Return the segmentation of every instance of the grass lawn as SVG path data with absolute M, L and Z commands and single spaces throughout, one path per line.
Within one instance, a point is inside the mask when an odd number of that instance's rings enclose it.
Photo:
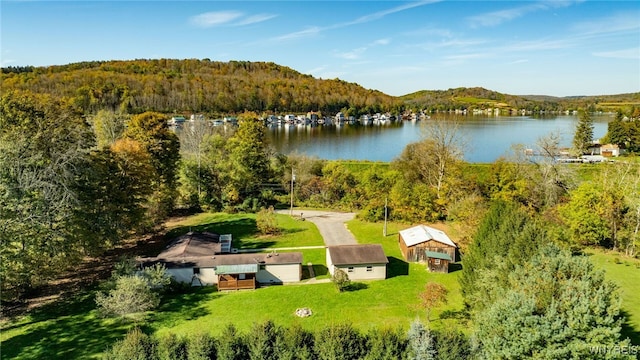
M 256 224 L 256 214 L 250 214 L 200 213 L 176 222 L 166 223 L 169 230 L 166 237 L 170 239 L 191 231 L 207 231 L 219 234 L 233 234 L 233 248 L 250 249 L 288 247 L 319 246 L 324 245 L 323 239 L 316 227 L 310 222 L 296 220 L 287 215 L 276 214 L 278 225 L 282 233 L 275 236 L 265 236 L 259 234 Z
M 407 328 L 416 317 L 425 318 L 425 311 L 418 308 L 418 294 L 429 280 L 444 284 L 449 290 L 448 303 L 432 311 L 431 323 L 434 328 L 469 328 L 466 320 L 458 318 L 463 307 L 457 280 L 460 270 L 447 274 L 429 274 L 423 265 L 406 263 L 402 259 L 397 243 L 398 224 L 389 224 L 389 236 L 382 236 L 382 225 L 353 220 L 347 225 L 361 243 L 381 243 L 390 259 L 387 280 L 360 283 L 356 290 L 339 293 L 331 283 L 301 284 L 260 288 L 253 291 L 215 292 L 213 288 L 198 288 L 187 294 L 165 296 L 158 310 L 149 314 L 142 326 L 146 332 L 159 334 L 173 333 L 185 335 L 206 331 L 216 335 L 230 322 L 245 332 L 253 323 L 269 319 L 280 325 L 286 326 L 296 323 L 312 331 L 329 324 L 347 322 L 364 331 L 373 327 L 396 326 Z M 0 335 L 2 359 L 65 358 L 98 358 L 106 347 L 123 337 L 134 324 L 111 319 L 101 319 L 96 315 L 93 291 L 87 290 L 68 303 L 53 303 L 17 319 L 3 321 Z M 203 230 L 234 234 L 234 239 L 254 248 L 322 245 L 322 240 L 313 223 L 294 220 L 285 215 L 278 215 L 279 224 L 284 230 L 282 236 L 266 238 L 256 235 L 255 219 L 252 215 L 198 214 L 169 225 L 169 238 L 191 230 Z M 324 249 L 304 249 L 304 263 L 313 262 L 317 279 L 328 279 Z M 294 311 L 300 307 L 310 307 L 314 315 L 303 320 L 295 316 Z M 447 318 L 441 319 L 440 315 L 447 309 Z
M 612 281 L 618 285 L 620 289 L 622 300 L 622 308 L 627 318 L 623 328 L 623 337 L 629 337 L 634 344 L 640 345 L 640 260 L 627 258 L 623 257 L 619 254 L 596 249 L 591 249 L 585 252 L 590 258 L 596 267 L 604 269 L 606 278 Z

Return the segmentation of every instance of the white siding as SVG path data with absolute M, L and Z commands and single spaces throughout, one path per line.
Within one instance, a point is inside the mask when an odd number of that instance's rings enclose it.
M 331 258 L 330 253 L 328 248 L 326 248 L 326 257 L 327 265 L 330 275 L 333 276 L 335 271 L 334 268 L 333 263 Z
M 218 276 L 215 274 L 215 270 L 212 268 L 201 268 L 198 277 L 203 285 L 210 285 L 217 284 L 218 280 Z
M 280 283 L 297 282 L 301 280 L 301 264 L 270 264 L 268 265 L 264 265 L 265 268 L 258 271 L 256 278 L 259 283 L 267 284 L 272 283 Z
M 379 264 L 375 265 L 347 265 L 335 266 L 343 271 L 348 274 L 349 279 L 353 281 L 358 280 L 380 280 L 386 278 L 386 264 Z M 370 266 L 371 271 L 367 271 L 367 266 Z M 351 273 L 349 270 L 350 266 L 352 269 Z

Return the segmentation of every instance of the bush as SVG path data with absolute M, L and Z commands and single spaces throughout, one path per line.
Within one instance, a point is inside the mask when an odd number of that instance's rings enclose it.
M 279 230 L 277 222 L 277 218 L 275 213 L 273 207 L 266 209 L 264 208 L 259 211 L 256 216 L 256 225 L 260 232 L 264 235 L 274 235 L 279 233 Z
M 177 337 L 175 334 L 169 334 L 159 339 L 157 347 L 157 358 L 160 360 L 187 360 L 187 342 L 182 338 Z
M 345 359 L 361 359 L 366 353 L 365 344 L 365 340 L 358 331 L 353 328 L 350 324 L 343 324 L 341 325 L 333 325 L 327 328 L 322 329 L 317 335 L 315 345 L 316 354 L 318 359 L 322 360 Z
M 203 360 L 216 359 L 216 348 L 214 339 L 209 335 L 205 333 L 200 333 L 191 336 L 187 344 L 187 352 L 189 360 Z
M 220 360 L 244 360 L 248 358 L 248 351 L 244 339 L 234 326 L 230 324 L 223 331 L 219 339 L 217 346 L 217 358 Z
M 159 302 L 159 298 L 157 294 L 152 291 L 147 281 L 141 277 L 135 276 L 124 276 L 116 279 L 116 284 L 115 288 L 107 293 L 98 292 L 95 299 L 99 312 L 104 316 L 126 316 L 144 312 L 152 309 L 158 306 Z
M 117 342 L 105 352 L 104 359 L 109 360 L 140 360 L 155 359 L 156 344 L 152 338 L 145 334 L 138 328 L 136 328 L 128 333 L 124 339 Z
M 339 291 L 341 292 L 345 290 L 350 286 L 351 282 L 349 278 L 347 273 L 340 269 L 336 269 L 334 272 L 333 277 L 332 275 L 331 280 Z

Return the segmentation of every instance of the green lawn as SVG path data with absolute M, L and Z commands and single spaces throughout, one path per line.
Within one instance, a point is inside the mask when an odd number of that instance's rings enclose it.
M 605 270 L 605 277 L 619 286 L 622 300 L 622 308 L 627 318 L 627 320 L 623 328 L 623 335 L 630 338 L 634 344 L 640 345 L 640 260 L 626 258 L 616 253 L 606 252 L 596 249 L 586 251 L 586 253 L 597 267 Z
M 417 307 L 419 293 L 429 281 L 439 282 L 449 290 L 446 304 L 432 311 L 431 324 L 434 328 L 457 328 L 467 332 L 471 326 L 462 314 L 462 299 L 458 282 L 461 266 L 454 266 L 450 274 L 433 274 L 426 271 L 424 265 L 403 262 L 398 245 L 398 231 L 408 225 L 388 223 L 387 236 L 383 236 L 383 224 L 352 220 L 347 225 L 360 243 L 381 243 L 390 261 L 387 280 L 364 282 L 356 290 L 338 293 L 332 283 L 305 284 L 265 287 L 256 290 L 218 293 L 212 288 L 198 288 L 187 294 L 166 296 L 157 311 L 149 314 L 142 327 L 147 333 L 187 335 L 204 331 L 216 335 L 229 323 L 233 323 L 241 330 L 247 330 L 253 323 L 269 319 L 282 326 L 298 323 L 304 328 L 312 330 L 334 323 L 349 322 L 361 330 L 384 326 L 401 326 L 406 328 L 417 317 L 424 319 L 426 313 Z M 57 303 L 46 306 L 17 319 L 3 321 L 0 333 L 2 359 L 65 358 L 97 358 L 106 347 L 122 337 L 135 325 L 111 319 L 100 319 L 96 314 L 92 290 L 87 290 L 68 303 Z M 283 230 L 282 236 L 264 238 L 256 235 L 255 218 L 251 215 L 199 214 L 170 225 L 170 237 L 190 230 L 204 230 L 234 234 L 234 239 L 254 248 L 321 245 L 323 241 L 311 222 L 293 220 L 285 215 L 278 215 L 278 221 Z M 622 288 L 623 309 L 628 317 L 623 333 L 638 344 L 640 329 L 640 262 L 595 250 L 590 255 L 595 265 L 606 270 L 607 276 Z M 328 279 L 324 249 L 304 249 L 304 263 L 313 263 L 318 279 Z M 295 316 L 294 311 L 300 307 L 310 307 L 314 315 L 303 320 Z M 620 265 L 615 262 L 616 256 L 620 258 Z
M 457 278 L 459 270 L 448 274 L 429 274 L 423 265 L 404 263 L 397 244 L 397 225 L 389 223 L 389 236 L 382 237 L 382 224 L 369 224 L 355 219 L 347 225 L 361 243 L 381 243 L 390 259 L 387 280 L 361 283 L 356 290 L 339 293 L 331 283 L 266 287 L 251 291 L 217 293 L 211 288 L 199 288 L 190 293 L 165 297 L 158 310 L 148 315 L 142 326 L 146 332 L 159 334 L 172 333 L 184 335 L 205 331 L 216 334 L 227 324 L 232 323 L 242 330 L 247 330 L 253 323 L 269 319 L 280 325 L 299 323 L 310 331 L 332 323 L 347 322 L 362 330 L 383 326 L 407 326 L 417 317 L 425 318 L 425 312 L 417 308 L 418 294 L 429 280 L 440 282 L 449 289 L 448 303 L 432 312 L 432 326 L 436 328 L 467 327 L 464 320 L 458 319 L 462 305 Z M 18 319 L 3 322 L 0 336 L 3 359 L 64 358 L 97 358 L 106 347 L 122 337 L 135 325 L 111 319 L 100 319 L 96 314 L 92 291 L 88 290 L 67 304 L 51 304 Z M 323 244 L 313 223 L 293 220 L 283 214 L 278 216 L 279 225 L 284 229 L 282 236 L 266 238 L 255 235 L 255 218 L 251 215 L 199 214 L 170 225 L 170 236 L 175 236 L 190 230 L 204 230 L 234 234 L 234 239 L 254 247 L 273 247 L 306 246 Z M 312 262 L 318 279 L 328 279 L 324 249 L 304 249 L 304 263 Z M 294 311 L 300 307 L 310 307 L 315 315 L 302 319 L 295 316 Z M 447 309 L 447 319 L 440 319 L 440 314 Z
M 233 248 L 249 249 L 288 247 L 319 246 L 324 245 L 322 237 L 315 226 L 309 222 L 296 220 L 287 215 L 276 214 L 278 225 L 282 233 L 275 236 L 263 236 L 258 233 L 255 214 L 203 213 L 191 216 L 181 221 L 168 224 L 169 230 L 166 237 L 169 239 L 186 233 L 190 231 L 207 231 L 219 234 L 225 234 L 229 233 L 233 235 Z

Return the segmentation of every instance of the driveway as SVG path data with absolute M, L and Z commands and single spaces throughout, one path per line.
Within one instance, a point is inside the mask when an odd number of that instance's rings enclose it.
M 338 245 L 357 244 L 356 240 L 352 234 L 347 228 L 345 222 L 351 220 L 355 217 L 355 213 L 346 213 L 312 210 L 299 210 L 293 209 L 293 216 L 298 218 L 302 216 L 305 220 L 314 223 L 317 227 L 324 240 L 326 246 Z M 290 210 L 278 210 L 278 213 L 285 214 L 290 214 Z

